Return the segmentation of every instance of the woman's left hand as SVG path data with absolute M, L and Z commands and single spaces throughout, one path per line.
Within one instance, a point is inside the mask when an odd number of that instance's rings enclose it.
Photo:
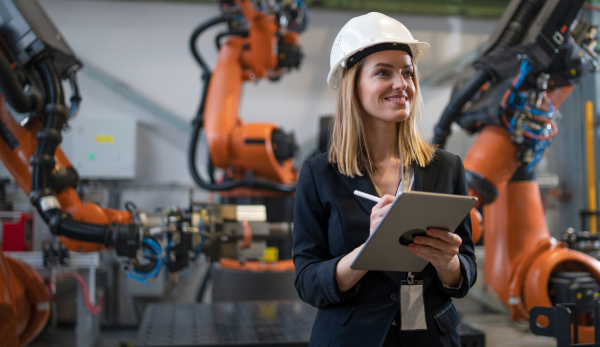
M 460 262 L 458 258 L 459 248 L 462 243 L 462 239 L 454 233 L 441 229 L 431 228 L 427 230 L 427 236 L 418 236 L 414 238 L 414 243 L 408 246 L 409 250 L 414 254 L 428 261 L 435 267 L 442 282 L 450 284 L 460 282 L 461 277 L 460 272 Z

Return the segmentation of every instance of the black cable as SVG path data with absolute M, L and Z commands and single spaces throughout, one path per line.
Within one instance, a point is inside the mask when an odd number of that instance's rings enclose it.
M 207 64 L 206 64 L 196 48 L 196 41 L 200 34 L 210 27 L 214 25 L 228 21 L 228 19 L 225 15 L 220 17 L 217 17 L 199 25 L 192 33 L 189 43 L 192 54 L 195 59 L 205 73 L 210 73 L 210 70 Z
M 544 4 L 545 0 L 527 0 L 522 2 L 519 6 L 510 22 L 498 40 L 486 55 L 489 55 L 504 51 L 506 49 L 520 44 L 527 31 L 529 26 L 538 13 L 541 8 Z
M 69 114 L 64 100 L 65 98 L 60 80 L 50 57 L 42 55 L 34 64 L 44 86 L 45 94 L 45 106 L 43 110 L 43 127 L 37 134 L 38 141 L 35 152 L 31 159 L 31 190 L 29 196 L 31 201 L 54 235 L 60 235 L 76 240 L 101 244 L 115 249 L 119 255 L 125 255 L 130 258 L 134 258 L 139 247 L 140 238 L 138 232 L 132 223 L 127 225 L 115 223 L 108 225 L 98 225 L 73 220 L 70 214 L 61 210 L 52 187 L 52 171 L 55 165 L 54 157 L 56 150 L 62 139 L 61 131 L 66 123 Z
M 215 43 L 219 51 L 221 48 L 221 44 L 220 42 L 223 37 L 232 36 L 248 37 L 249 35 L 249 31 L 247 30 L 229 30 L 231 31 L 222 32 L 218 34 L 215 38 Z
M 216 182 L 214 174 L 214 170 L 215 170 L 212 159 L 211 160 L 210 152 L 208 152 L 207 155 L 208 159 L 206 164 L 210 182 L 214 184 Z
M 32 112 L 37 108 L 38 104 L 33 94 L 27 93 L 23 90 L 23 87 L 17 78 L 5 56 L 0 53 L 0 92 L 8 104 L 17 112 L 21 113 Z
M 64 104 L 64 97 L 61 84 L 50 56 L 43 56 L 34 63 L 44 87 L 45 93 L 45 107 L 43 111 L 43 128 L 38 133 L 38 142 L 35 153 L 31 160 L 32 172 L 32 179 L 31 192 L 36 200 L 46 195 L 55 195 L 51 188 L 51 172 L 55 165 L 54 156 L 57 147 L 62 140 L 61 131 L 67 119 L 67 113 Z
M 204 86 L 196 116 L 192 122 L 194 129 L 199 127 L 198 132 L 194 131 L 191 140 L 193 142 L 194 150 L 197 145 L 197 141 L 203 126 L 203 114 L 208 87 L 211 75 L 211 71 L 196 48 L 196 42 L 201 33 L 210 27 L 217 24 L 227 21 L 227 16 L 220 16 L 198 26 L 193 32 L 190 39 L 190 49 L 195 59 L 203 71 L 202 76 L 203 84 Z M 213 185 L 215 182 L 212 164 L 210 157 L 210 153 L 206 153 L 209 158 L 207 166 L 210 181 Z M 195 155 L 193 161 L 190 165 L 193 165 L 195 173 Z M 218 39 L 217 42 L 217 47 L 218 46 Z
M 441 148 L 445 148 L 446 139 L 451 133 L 450 126 L 458 117 L 462 108 L 483 85 L 491 79 L 493 75 L 485 69 L 481 69 L 476 71 L 475 75 L 468 81 L 450 102 L 444 111 L 434 129 L 434 138 L 433 142 Z

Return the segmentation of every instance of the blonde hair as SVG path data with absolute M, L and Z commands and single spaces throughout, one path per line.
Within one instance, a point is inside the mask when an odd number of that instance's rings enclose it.
M 339 171 L 348 177 L 362 176 L 364 171 L 373 174 L 373 168 L 366 141 L 363 120 L 364 110 L 358 98 L 356 91 L 356 83 L 361 69 L 364 63 L 364 58 L 349 69 L 345 70 L 343 74 L 337 96 L 337 105 L 332 128 L 332 135 L 329 141 L 329 162 L 337 165 Z M 430 163 L 437 147 L 425 141 L 420 135 L 417 122 L 420 117 L 423 103 L 418 80 L 417 66 L 413 62 L 414 68 L 413 80 L 415 87 L 415 101 L 408 118 L 401 122 L 397 123 L 398 133 L 398 152 L 403 154 L 403 165 L 407 166 L 414 162 L 423 167 Z

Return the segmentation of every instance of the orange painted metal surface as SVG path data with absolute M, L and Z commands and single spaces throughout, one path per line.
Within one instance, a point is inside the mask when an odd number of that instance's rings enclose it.
M 48 320 L 50 312 L 49 297 L 45 284 L 41 277 L 36 271 L 20 261 L 5 256 L 0 249 L 0 323 L 0 340 L 3 346 L 24 346 L 30 343 L 44 328 Z
M 239 100 L 242 88 L 242 66 L 238 63 L 243 49 L 244 40 L 237 38 L 232 38 L 221 47 L 216 65 L 211 77 L 207 93 L 204 113 L 205 117 L 204 121 L 205 133 L 213 164 L 218 167 L 228 167 L 230 155 L 229 136 L 229 131 L 240 124 L 237 115 L 239 107 Z
M 464 165 L 466 170 L 477 172 L 494 185 L 499 190 L 503 189 L 520 165 L 517 159 L 517 149 L 513 144 L 509 134 L 505 128 L 498 126 L 487 126 L 482 130 L 466 155 L 464 159 Z
M 528 257 L 536 248 L 538 244 L 550 238 L 537 183 L 532 181 L 510 183 L 494 202 L 484 207 L 486 266 L 486 281 L 506 304 L 509 305 L 509 284 L 514 276 L 520 276 L 514 272 L 517 264 Z
M 254 272 L 261 272 L 268 271 L 272 272 L 285 271 L 289 271 L 294 269 L 294 265 L 292 260 L 282 260 L 272 263 L 257 261 L 246 261 L 242 263 L 235 259 L 222 258 L 218 261 L 223 268 L 249 271 Z
M 480 213 L 476 208 L 472 208 L 470 212 L 470 216 L 472 224 L 472 238 L 474 243 L 477 243 L 481 238 L 483 234 L 484 227 L 483 222 L 483 218 Z M 469 194 L 472 195 L 473 197 L 473 194 Z
M 251 24 L 247 41 L 249 49 L 244 51 L 242 55 L 242 66 L 249 66 L 257 79 L 263 78 L 267 76 L 267 70 L 275 68 L 277 64 L 277 57 L 275 53 L 277 24 L 274 16 L 270 16 L 262 12 L 256 12 L 253 7 L 253 2 L 246 0 L 236 0 L 236 4 L 240 7 L 244 16 Z

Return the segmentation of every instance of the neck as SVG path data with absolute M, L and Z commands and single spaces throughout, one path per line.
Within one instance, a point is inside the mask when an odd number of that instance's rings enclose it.
M 376 169 L 380 164 L 384 164 L 392 159 L 398 159 L 399 155 L 397 146 L 398 138 L 398 130 L 396 124 L 390 123 L 379 123 L 367 125 L 365 123 L 366 141 L 370 157 Z

